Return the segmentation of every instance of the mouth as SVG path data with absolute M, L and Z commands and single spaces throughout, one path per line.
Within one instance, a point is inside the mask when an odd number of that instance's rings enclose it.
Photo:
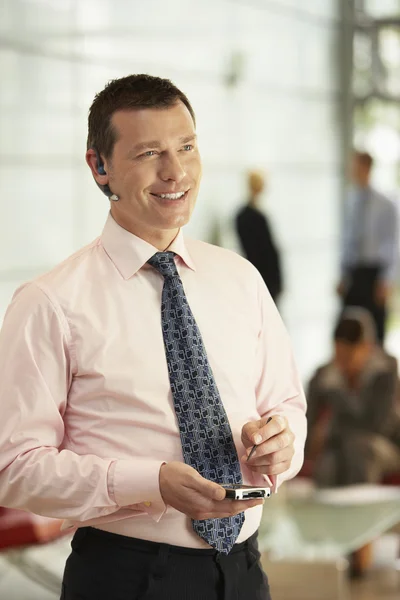
M 191 189 L 187 189 L 189 190 L 172 193 L 162 193 L 158 194 L 154 193 L 151 193 L 152 196 L 163 202 L 168 203 L 182 202 L 185 201 L 190 190 Z

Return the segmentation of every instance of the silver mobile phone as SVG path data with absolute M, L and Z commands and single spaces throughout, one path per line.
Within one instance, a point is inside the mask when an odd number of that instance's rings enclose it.
M 242 484 L 222 484 L 222 486 L 226 491 L 226 498 L 236 500 L 245 500 L 261 498 L 268 498 L 271 494 L 270 488 L 266 488 L 255 486 L 249 486 Z

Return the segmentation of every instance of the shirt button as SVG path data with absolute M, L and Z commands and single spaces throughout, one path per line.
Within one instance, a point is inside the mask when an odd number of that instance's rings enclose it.
M 144 503 L 144 504 L 146 507 L 150 507 L 151 506 L 151 502 L 149 501 L 145 502 Z

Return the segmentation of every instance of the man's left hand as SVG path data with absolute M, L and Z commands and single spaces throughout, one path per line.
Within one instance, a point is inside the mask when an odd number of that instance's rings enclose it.
M 295 436 L 289 426 L 286 417 L 280 415 L 273 417 L 268 424 L 266 418 L 247 423 L 242 430 L 242 442 L 246 449 L 246 455 L 241 459 L 245 462 L 255 443 L 257 447 L 250 460 L 246 464 L 251 470 L 268 476 L 281 474 L 289 469 L 295 452 L 294 447 Z

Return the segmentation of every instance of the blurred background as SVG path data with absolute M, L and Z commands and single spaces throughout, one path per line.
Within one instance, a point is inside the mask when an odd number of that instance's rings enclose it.
M 0 321 L 18 284 L 46 271 L 101 233 L 109 205 L 94 183 L 84 160 L 89 105 L 108 80 L 132 73 L 144 72 L 169 78 L 188 95 L 197 115 L 199 142 L 204 164 L 204 177 L 195 212 L 186 234 L 241 252 L 235 226 L 235 215 L 247 197 L 246 177 L 249 170 L 262 170 L 266 181 L 261 206 L 268 212 L 280 250 L 285 284 L 279 307 L 290 333 L 302 377 L 306 382 L 316 367 L 330 356 L 332 329 L 339 307 L 335 289 L 339 276 L 340 222 L 348 185 L 349 155 L 354 144 L 375 157 L 374 184 L 397 204 L 400 181 L 400 0 L 168 0 L 0 0 Z M 3 600 L 57 597 L 27 576 L 27 566 L 16 583 L 22 556 L 4 554 L 0 567 L 0 596 Z M 400 307 L 395 294 L 386 347 L 396 356 L 400 357 Z M 54 555 L 54 578 L 60 570 L 64 549 L 45 554 L 46 565 Z M 355 598 L 378 597 L 366 587 Z M 389 591 L 385 598 L 398 597 L 400 582 L 395 592 Z

